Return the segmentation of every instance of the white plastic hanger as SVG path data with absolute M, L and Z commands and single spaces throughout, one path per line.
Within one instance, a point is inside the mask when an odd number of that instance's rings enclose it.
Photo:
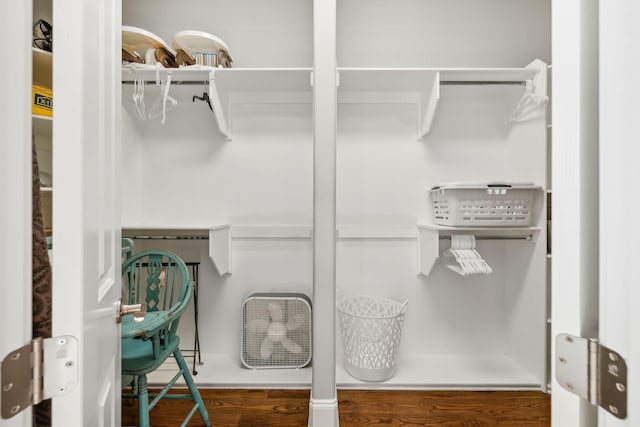
M 145 83 L 143 79 L 135 79 L 134 82 L 133 98 L 134 106 L 134 110 L 139 120 L 146 120 L 147 117 L 145 101 Z
M 511 115 L 510 120 L 512 122 L 518 121 L 524 118 L 534 111 L 541 107 L 546 105 L 548 101 L 548 97 L 535 94 L 535 86 L 533 80 L 527 80 L 524 94 L 519 101 Z
M 451 235 L 451 248 L 444 252 L 440 258 L 444 265 L 455 272 L 464 276 L 476 274 L 492 274 L 492 269 L 475 249 L 475 236 L 471 235 Z
M 171 84 L 171 73 L 167 73 L 167 77 L 164 82 L 159 76 L 159 71 L 156 74 L 156 83 L 160 88 L 160 92 L 159 96 L 154 103 L 148 115 L 149 118 L 156 118 L 162 115 L 161 124 L 164 124 L 166 120 L 166 112 L 176 107 L 179 101 L 169 95 L 169 91 Z

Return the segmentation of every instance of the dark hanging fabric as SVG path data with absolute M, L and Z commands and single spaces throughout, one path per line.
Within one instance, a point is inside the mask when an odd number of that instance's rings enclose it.
M 47 338 L 52 336 L 52 298 L 51 289 L 52 281 L 51 270 L 41 208 L 39 170 L 36 153 L 35 141 L 32 141 L 32 269 L 32 323 L 33 337 L 40 337 Z M 33 422 L 33 427 L 51 427 L 51 400 L 49 399 L 34 407 Z

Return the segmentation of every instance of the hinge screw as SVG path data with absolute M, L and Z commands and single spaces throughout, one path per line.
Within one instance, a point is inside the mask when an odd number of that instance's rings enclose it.
M 564 364 L 566 363 L 566 359 L 564 357 L 560 357 L 559 360 L 560 362 Z
M 609 409 L 612 414 L 617 415 L 619 411 L 618 412 L 618 408 L 612 405 L 609 405 Z
M 609 355 L 610 360 L 615 362 L 616 361 L 619 359 L 618 355 L 615 354 L 610 352 Z
M 65 386 L 60 386 L 58 389 L 59 392 L 64 392 L 66 390 Z
M 13 383 L 9 383 L 3 386 L 3 391 L 6 392 L 10 391 L 12 389 L 13 385 Z
M 11 355 L 11 360 L 14 361 L 19 359 L 20 357 L 20 353 L 18 352 Z
M 67 341 L 63 338 L 59 339 L 57 343 L 60 345 L 64 345 L 66 342 Z
M 571 336 L 566 336 L 565 338 L 567 342 L 572 343 L 573 343 L 574 340 L 573 339 Z
M 70 367 L 73 366 L 73 361 L 67 361 L 65 364 L 66 367 Z
M 566 383 L 566 387 L 571 390 L 573 390 L 574 387 L 573 386 L 571 383 Z
M 21 409 L 20 405 L 15 405 L 17 406 L 13 406 L 10 410 L 11 415 L 12 414 L 16 414 L 18 411 L 19 413 L 20 407 Z
M 626 390 L 626 386 L 625 388 L 624 384 L 620 383 L 616 383 L 616 387 L 618 391 L 623 392 L 627 391 Z

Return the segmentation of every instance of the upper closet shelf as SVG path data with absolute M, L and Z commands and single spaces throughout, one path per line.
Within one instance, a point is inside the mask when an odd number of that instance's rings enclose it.
M 418 139 L 422 138 L 430 131 L 440 97 L 440 85 L 449 85 L 524 84 L 528 81 L 534 82 L 538 75 L 546 69 L 546 64 L 537 59 L 523 68 L 367 68 L 338 68 L 339 76 L 339 82 L 338 103 L 418 103 L 420 119 Z
M 218 68 L 198 66 L 173 69 L 158 69 L 122 68 L 122 83 L 131 83 L 142 80 L 148 83 L 166 83 L 170 77 L 171 85 L 201 85 L 207 88 L 213 111 L 220 133 L 231 140 L 230 118 L 231 104 L 236 103 L 311 103 L 311 68 L 285 68 L 277 69 L 273 68 L 265 69 Z M 193 91 L 199 95 L 203 92 L 198 88 Z
M 32 47 L 32 59 L 33 81 L 34 83 L 48 88 L 52 88 L 52 62 L 53 56 L 51 52 Z

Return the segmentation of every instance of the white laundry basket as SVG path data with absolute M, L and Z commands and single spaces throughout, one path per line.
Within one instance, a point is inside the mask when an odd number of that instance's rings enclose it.
M 374 296 L 358 295 L 341 299 L 337 306 L 345 356 L 345 367 L 348 373 L 357 379 L 364 381 L 384 381 L 389 379 L 395 374 L 399 345 L 407 302 L 402 303 L 392 299 Z
M 543 189 L 530 183 L 508 184 L 466 183 L 468 184 L 454 183 L 432 187 L 430 191 L 435 224 L 447 226 L 478 226 L 487 227 L 530 226 L 539 207 L 539 199 Z

